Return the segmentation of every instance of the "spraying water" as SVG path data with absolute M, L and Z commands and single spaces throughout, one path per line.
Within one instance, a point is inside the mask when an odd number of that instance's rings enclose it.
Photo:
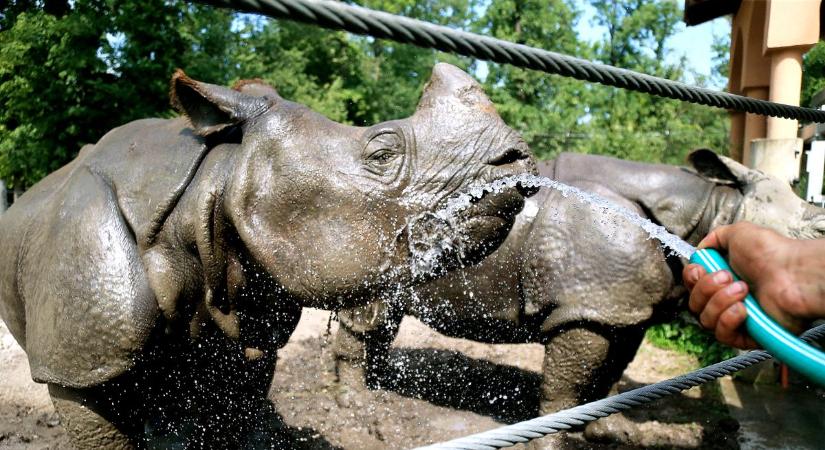
M 506 188 L 512 188 L 519 184 L 525 187 L 548 187 L 559 191 L 566 198 L 572 195 L 595 209 L 612 212 L 639 226 L 648 233 L 650 238 L 658 240 L 661 244 L 680 256 L 688 259 L 696 250 L 693 246 L 669 232 L 663 226 L 657 225 L 634 212 L 599 196 L 559 182 L 550 178 L 525 174 L 502 178 L 487 184 L 474 186 L 465 193 L 449 200 L 445 208 L 434 213 L 445 220 L 453 216 L 459 211 L 471 205 L 474 199 L 481 198 L 485 192 L 496 193 Z
M 519 184 L 525 187 L 548 187 L 558 190 L 565 197 L 572 195 L 595 209 L 614 213 L 639 226 L 648 233 L 649 237 L 657 240 L 674 253 L 704 267 L 707 272 L 714 272 L 722 270 L 733 271 L 721 254 L 712 249 L 697 251 L 694 247 L 667 231 L 664 227 L 657 225 L 629 210 L 613 203 L 597 195 L 583 191 L 548 178 L 525 174 L 501 179 L 487 184 L 471 188 L 468 192 L 450 200 L 445 208 L 435 214 L 444 214 L 448 217 L 472 204 L 473 199 L 482 197 L 485 192 L 496 193 L 507 187 L 512 188 Z M 748 293 L 744 302 L 748 317 L 744 325 L 751 337 L 775 357 L 819 384 L 825 387 L 825 353 L 813 346 L 800 340 L 779 325 L 761 309 L 755 297 Z

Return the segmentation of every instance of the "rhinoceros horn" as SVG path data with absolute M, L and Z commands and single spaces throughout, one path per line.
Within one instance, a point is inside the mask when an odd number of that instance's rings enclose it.
M 487 113 L 495 113 L 494 105 L 486 95 L 479 83 L 463 71 L 449 64 L 440 63 L 435 65 L 430 79 L 424 89 L 417 109 L 420 110 L 437 106 L 446 102 L 454 104 L 459 103 L 464 106 Z
M 179 112 L 186 115 L 189 119 L 196 134 L 203 136 L 207 136 L 231 126 L 240 125 L 266 111 L 272 103 L 264 98 L 219 86 L 196 81 L 188 77 L 182 70 L 178 69 L 174 74 L 171 80 L 170 97 L 171 105 Z

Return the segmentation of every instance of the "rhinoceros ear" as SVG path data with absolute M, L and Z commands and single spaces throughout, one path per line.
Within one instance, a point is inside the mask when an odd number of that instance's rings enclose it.
M 487 112 L 495 113 L 494 105 L 484 92 L 480 84 L 464 71 L 450 64 L 444 63 L 439 63 L 434 66 L 431 77 L 424 89 L 418 106 L 419 110 L 433 107 L 443 102 L 457 101 L 465 106 Z
M 745 166 L 729 158 L 719 155 L 708 149 L 699 149 L 694 151 L 688 156 L 688 160 L 700 175 L 719 184 L 724 184 L 740 186 L 747 185 L 752 171 Z
M 270 104 L 266 99 L 246 94 L 238 91 L 215 85 L 199 82 L 188 77 L 182 70 L 178 69 L 174 74 L 171 80 L 170 99 L 173 108 L 188 117 L 196 134 L 203 136 L 207 136 L 231 126 L 239 125 L 259 115 L 268 109 Z

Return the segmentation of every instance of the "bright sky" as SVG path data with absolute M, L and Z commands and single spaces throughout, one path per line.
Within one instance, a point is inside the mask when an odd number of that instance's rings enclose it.
M 730 23 L 723 17 L 697 26 L 688 27 L 681 21 L 679 27 L 680 31 L 670 40 L 669 46 L 673 52 L 672 60 L 677 61 L 683 54 L 687 59 L 689 64 L 697 73 L 710 76 L 712 61 L 712 44 L 714 35 L 726 35 L 730 33 Z M 597 11 L 585 2 L 580 1 L 579 6 L 583 12 L 582 17 L 577 27 L 578 34 L 584 39 L 594 42 L 606 34 L 606 28 L 594 26 L 592 20 Z M 725 86 L 708 86 L 715 89 L 723 89 Z
M 711 72 L 712 58 L 712 44 L 714 35 L 726 35 L 730 33 L 730 22 L 723 17 L 696 26 L 688 27 L 683 22 L 679 23 L 679 32 L 670 39 L 669 46 L 672 51 L 670 58 L 674 62 L 684 55 L 687 59 L 689 66 L 693 67 L 696 72 L 703 75 L 709 76 Z M 578 0 L 578 5 L 583 14 L 576 28 L 580 37 L 594 43 L 606 34 L 606 29 L 592 24 L 596 11 L 588 3 L 582 0 Z M 488 70 L 486 63 L 482 61 L 478 65 L 474 74 L 482 80 L 487 76 Z M 709 88 L 720 90 L 725 88 L 724 81 L 722 85 L 710 85 Z M 688 78 L 688 84 L 694 81 Z

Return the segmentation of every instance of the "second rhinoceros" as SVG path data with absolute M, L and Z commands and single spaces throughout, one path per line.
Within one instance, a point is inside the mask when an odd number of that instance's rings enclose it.
M 79 448 L 110 449 L 131 447 L 180 448 L 289 447 L 276 443 L 278 423 L 266 398 L 278 350 L 296 326 L 303 305 L 333 308 L 362 303 L 384 288 L 426 280 L 431 269 L 443 270 L 483 258 L 502 243 L 531 190 L 516 187 L 481 199 L 446 222 L 432 212 L 469 185 L 535 171 L 535 164 L 522 139 L 502 121 L 477 83 L 456 67 L 440 63 L 435 68 L 414 116 L 369 127 L 355 127 L 336 123 L 304 106 L 284 100 L 270 86 L 258 81 L 242 82 L 232 89 L 195 81 L 178 71 L 172 79 L 171 102 L 185 118 L 140 120 L 121 126 L 81 151 L 77 158 L 32 187 L 0 219 L 0 315 L 28 356 L 34 381 L 46 383 L 62 422 Z M 434 252 L 448 240 L 452 251 Z
M 604 397 L 633 358 L 647 328 L 679 308 L 685 293 L 680 278 L 684 261 L 665 250 L 638 226 L 587 206 L 556 191 L 545 189 L 529 200 L 504 244 L 482 263 L 366 306 L 339 312 L 340 326 L 335 342 L 338 370 L 350 381 L 365 368 L 367 385 L 376 387 L 388 382 L 387 352 L 404 314 L 416 316 L 429 326 L 446 335 L 491 343 L 541 343 L 545 345 L 540 409 L 543 414 Z M 796 238 L 825 237 L 825 210 L 805 203 L 784 182 L 704 149 L 690 155 L 692 169 L 639 163 L 592 155 L 562 154 L 557 159 L 538 165 L 542 175 L 596 194 L 639 213 L 694 245 L 715 226 L 741 221 L 755 222 Z

